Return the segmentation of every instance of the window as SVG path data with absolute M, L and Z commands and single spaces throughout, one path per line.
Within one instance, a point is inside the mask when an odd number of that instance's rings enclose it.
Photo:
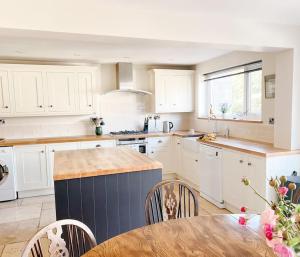
M 213 111 L 217 118 L 238 119 L 250 119 L 261 120 L 262 98 L 262 61 L 256 62 L 206 74 L 204 76 L 204 83 L 206 98 L 201 97 L 206 101 L 205 112 L 207 115 L 211 105 Z M 204 92 L 200 90 L 199 92 Z

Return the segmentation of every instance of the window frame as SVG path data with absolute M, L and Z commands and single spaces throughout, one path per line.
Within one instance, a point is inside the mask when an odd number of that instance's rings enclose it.
M 242 65 L 232 67 L 205 74 L 203 74 L 203 85 L 205 88 L 205 100 L 206 102 L 204 110 L 202 110 L 202 116 L 199 111 L 200 107 L 198 102 L 198 118 L 203 118 L 203 114 L 208 117 L 209 107 L 212 103 L 212 85 L 208 82 L 215 79 L 219 77 L 214 78 L 208 77 L 214 75 L 224 72 L 229 71 L 229 73 L 235 69 L 242 68 L 245 70 L 240 74 L 244 74 L 244 95 L 243 108 L 243 112 L 240 116 L 238 113 L 232 115 L 232 117 L 227 117 L 226 120 L 244 120 L 262 121 L 262 91 L 263 87 L 262 82 L 263 84 L 262 61 L 260 60 L 258 61 Z M 259 114 L 251 112 L 251 93 L 250 74 L 257 71 L 261 71 L 261 109 Z M 258 68 L 251 70 L 247 70 L 247 67 L 251 67 L 251 65 L 258 65 Z M 228 76 L 236 76 L 240 73 L 238 72 Z M 217 114 L 217 119 L 223 118 Z M 225 77 L 220 76 L 221 79 Z M 234 117 L 237 116 L 238 118 Z M 199 99 L 199 94 L 198 97 Z

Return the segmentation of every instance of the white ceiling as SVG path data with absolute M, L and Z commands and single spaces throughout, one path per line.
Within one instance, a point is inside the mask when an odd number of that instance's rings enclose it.
M 30 33 L 26 36 L 23 32 L 18 33 L 14 32 L 14 35 L 0 31 L 0 59 L 4 60 L 7 59 L 30 60 L 61 61 L 83 62 L 94 63 L 105 63 L 128 62 L 139 64 L 168 64 L 193 65 L 223 55 L 232 51 L 239 50 L 264 51 L 277 51 L 282 49 L 267 48 L 261 49 L 246 49 L 227 46 L 219 46 L 208 44 L 154 40 L 114 37 L 94 36 L 53 33 Z M 16 36 L 21 35 L 22 37 Z
M 97 3 L 100 6 L 110 6 L 114 8 L 118 8 L 136 10 L 140 10 L 152 12 L 161 12 L 177 14 L 194 15 L 210 15 L 233 19 L 244 19 L 262 22 L 266 22 L 280 24 L 300 25 L 300 0 L 253 0 L 249 1 L 243 0 L 162 0 L 154 0 L 150 1 L 140 0 L 109 0 L 111 1 L 103 0 L 98 0 Z

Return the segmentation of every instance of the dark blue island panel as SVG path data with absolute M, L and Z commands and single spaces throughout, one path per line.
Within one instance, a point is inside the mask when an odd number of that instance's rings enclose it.
M 150 170 L 99 176 L 83 178 L 62 180 L 55 181 L 55 192 L 56 214 L 57 220 L 66 219 L 75 219 L 81 221 L 91 229 L 95 236 L 98 244 L 112 237 L 128 231 L 145 225 L 145 216 L 144 207 L 147 194 L 154 185 L 162 180 L 162 172 L 160 168 L 154 170 Z

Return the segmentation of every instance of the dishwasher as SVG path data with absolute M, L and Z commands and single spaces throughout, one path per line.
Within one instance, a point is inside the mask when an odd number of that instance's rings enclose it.
M 213 203 L 220 208 L 224 208 L 224 205 L 222 189 L 222 149 L 217 147 L 213 147 L 205 144 L 200 144 L 199 150 L 199 163 L 200 167 L 199 172 L 199 179 L 200 179 L 199 183 L 201 195 L 204 198 Z

